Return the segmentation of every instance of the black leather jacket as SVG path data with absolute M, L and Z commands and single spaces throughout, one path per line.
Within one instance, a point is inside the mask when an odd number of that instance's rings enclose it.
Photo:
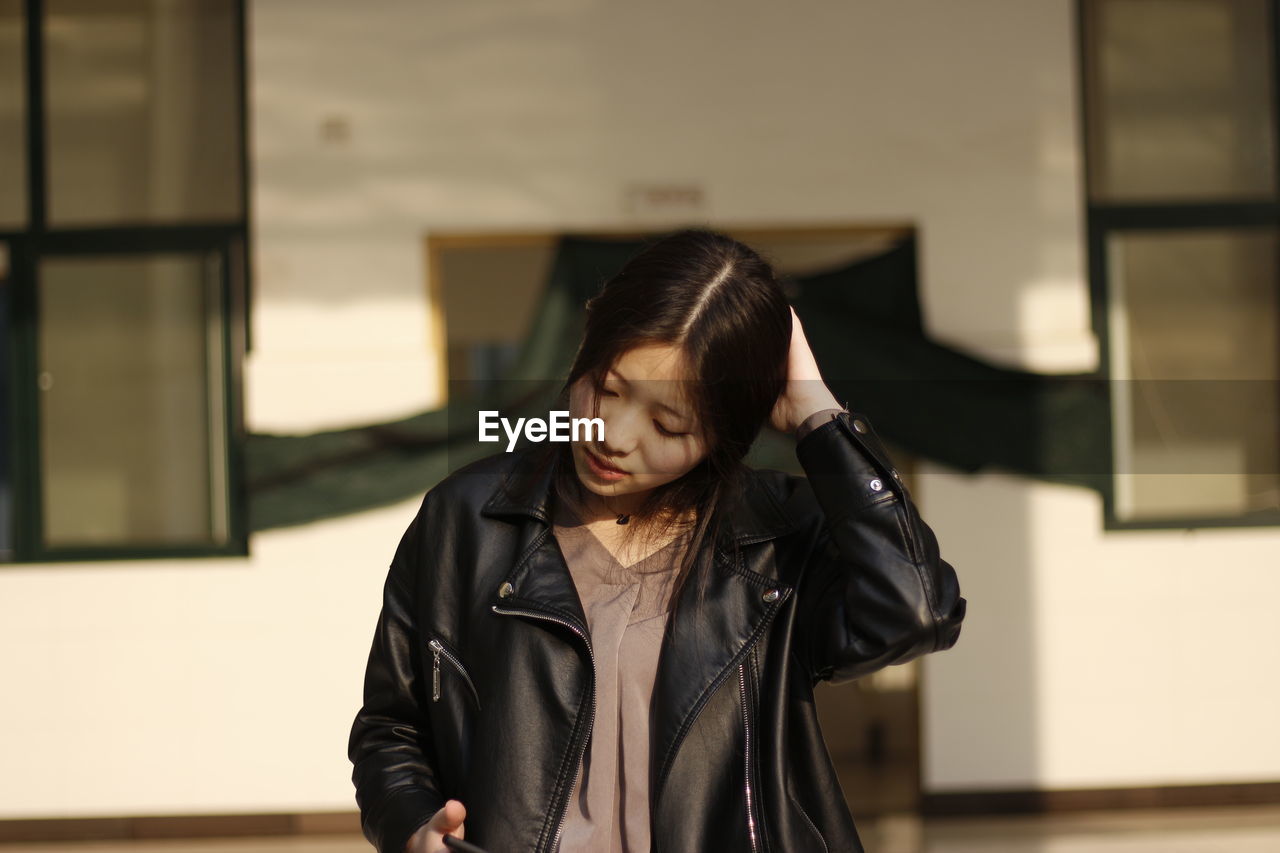
M 940 558 L 935 535 L 923 521 L 866 416 L 843 412 L 800 438 L 795 450 L 807 477 L 757 469 L 730 523 L 739 556 L 722 546 L 701 613 L 693 612 L 691 595 L 682 595 L 670 616 L 655 687 L 651 745 L 651 835 L 653 851 L 863 851 L 818 725 L 812 689 L 819 680 L 844 681 L 954 645 L 967 607 L 952 566 Z M 550 474 L 531 463 L 541 447 L 490 456 L 455 472 L 428 492 L 391 560 L 364 682 L 364 701 L 350 732 L 349 751 L 364 834 L 380 853 L 400 853 L 411 834 L 451 797 L 465 803 L 465 838 L 495 853 L 554 851 L 594 715 L 593 659 L 584 612 L 549 522 Z

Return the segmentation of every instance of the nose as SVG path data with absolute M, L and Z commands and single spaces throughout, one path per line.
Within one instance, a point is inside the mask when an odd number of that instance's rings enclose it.
M 605 422 L 603 439 L 598 443 L 600 453 L 609 457 L 624 458 L 635 449 L 637 441 L 634 426 L 634 419 L 625 413 L 614 413 L 612 417 L 603 418 Z

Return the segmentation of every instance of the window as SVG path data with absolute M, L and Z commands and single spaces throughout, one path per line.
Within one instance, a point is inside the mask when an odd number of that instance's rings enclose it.
M 247 197 L 244 161 L 243 5 L 235 0 L 0 0 L 0 169 L 26 179 L 0 182 L 0 245 L 9 249 L 0 273 L 4 309 L 0 311 L 0 367 L 9 390 L 0 431 L 0 559 L 28 561 L 247 554 L 239 437 L 244 433 L 239 393 L 246 281 Z
M 1081 26 L 1084 81 L 1090 277 L 1105 375 L 1111 386 L 1111 487 L 1104 495 L 1107 527 L 1190 527 L 1280 523 L 1280 198 L 1277 193 L 1276 0 L 1081 0 Z

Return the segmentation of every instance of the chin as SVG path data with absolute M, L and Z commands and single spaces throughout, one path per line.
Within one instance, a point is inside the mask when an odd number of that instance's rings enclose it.
M 594 482 L 589 473 L 585 473 L 579 469 L 577 474 L 580 485 L 588 491 L 599 496 L 613 496 L 614 490 L 607 485 L 598 484 Z

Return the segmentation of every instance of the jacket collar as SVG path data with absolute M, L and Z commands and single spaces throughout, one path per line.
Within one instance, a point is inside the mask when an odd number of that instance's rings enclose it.
M 515 460 L 504 480 L 482 507 L 482 513 L 492 516 L 515 515 L 530 516 L 550 525 L 550 507 L 556 463 L 560 456 L 543 445 L 515 451 Z M 797 523 L 788 516 L 758 477 L 749 475 L 743 497 L 727 520 L 733 538 L 738 545 L 775 538 L 795 528 Z

